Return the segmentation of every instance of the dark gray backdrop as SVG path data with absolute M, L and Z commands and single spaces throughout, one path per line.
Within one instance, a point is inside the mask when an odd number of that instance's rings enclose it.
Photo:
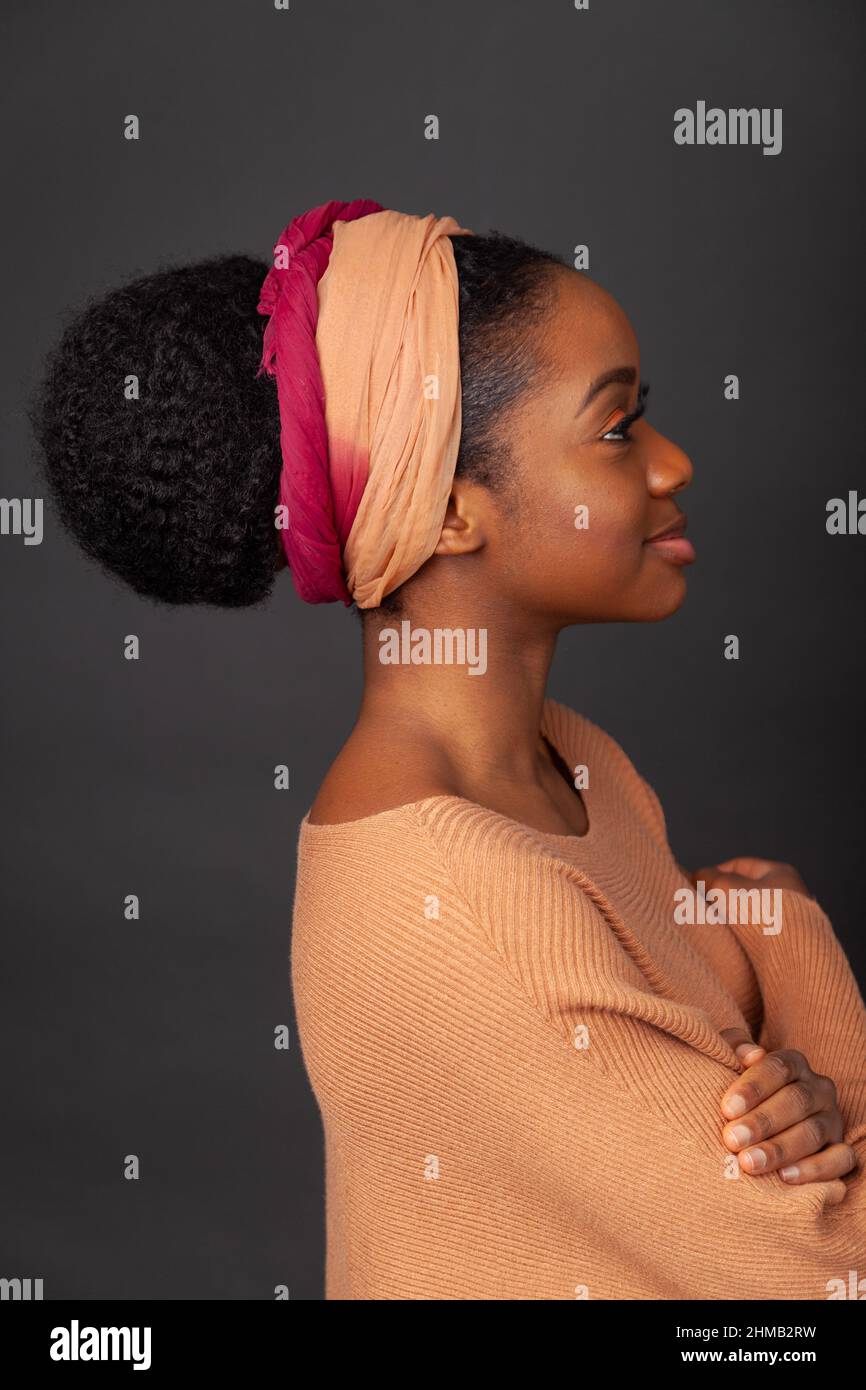
M 676 856 L 689 867 L 749 852 L 794 862 L 827 909 L 862 981 L 866 968 L 862 933 L 864 537 L 826 534 L 826 500 L 865 486 L 863 460 L 863 14 L 857 3 L 593 0 L 586 13 L 555 0 L 295 0 L 281 13 L 267 0 L 5 5 L 3 127 L 9 158 L 3 231 L 3 497 L 40 496 L 22 407 L 65 309 L 136 271 L 234 249 L 266 256 L 289 218 L 327 199 L 368 196 L 404 211 L 450 213 L 477 232 L 496 227 L 565 254 L 588 242 L 591 272 L 626 308 L 639 337 L 653 423 L 690 452 L 696 479 L 683 499 L 698 551 L 685 607 L 665 624 L 574 629 L 563 635 L 548 691 L 606 727 L 661 795 Z M 288 963 L 297 824 L 352 722 L 360 692 L 360 627 L 341 605 L 306 607 L 284 572 L 269 607 L 256 612 L 159 611 L 109 582 L 66 540 L 49 513 L 41 547 L 0 535 L 3 588 L 3 776 L 8 814 L 2 848 L 5 1098 L 0 1276 L 43 1277 L 45 1296 L 269 1299 L 280 1283 L 297 1299 L 323 1296 L 322 1140 L 291 1017 Z M 784 109 L 782 153 L 765 157 L 759 147 L 677 147 L 673 111 L 697 104 Z M 122 139 L 122 118 L 132 111 L 143 121 L 138 143 Z M 740 634 L 741 660 L 722 660 L 725 634 Z M 291 791 L 274 791 L 273 766 L 291 766 Z M 123 660 L 125 634 L 141 636 L 141 661 Z M 725 402 L 722 379 L 737 372 L 743 398 Z M 123 898 L 140 894 L 141 921 L 124 921 Z M 291 1024 L 291 1050 L 274 1051 L 273 1029 Z M 441 117 L 439 142 L 423 139 L 427 114 Z M 123 1158 L 139 1155 L 141 1179 L 124 1180 Z

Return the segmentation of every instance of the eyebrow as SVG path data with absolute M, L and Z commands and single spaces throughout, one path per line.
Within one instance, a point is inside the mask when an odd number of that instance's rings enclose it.
M 624 366 L 611 369 L 598 378 L 590 386 L 585 398 L 577 410 L 576 415 L 580 415 L 603 389 L 610 384 L 620 384 L 633 385 L 636 379 L 636 372 L 634 368 Z

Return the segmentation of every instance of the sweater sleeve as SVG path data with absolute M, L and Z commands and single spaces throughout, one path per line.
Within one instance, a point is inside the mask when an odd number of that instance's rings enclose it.
M 788 889 L 780 892 L 780 930 L 765 932 L 760 925 L 732 922 L 723 927 L 738 941 L 753 968 L 762 998 L 762 1023 L 756 1041 L 769 1050 L 793 1048 L 802 1052 L 814 1070 L 833 1078 L 845 1127 L 844 1140 L 856 1149 L 859 1161 L 866 1164 L 866 1011 L 859 986 L 828 916 L 815 899 Z M 660 801 L 648 783 L 636 773 L 645 802 L 651 807 L 655 834 L 673 859 L 667 837 L 665 819 Z M 687 872 L 677 865 L 685 883 L 690 883 Z
M 791 1186 L 774 1173 L 746 1175 L 721 1140 L 720 1099 L 742 1069 L 728 1045 L 702 1010 L 664 997 L 653 985 L 638 939 L 581 871 L 556 859 L 521 852 L 518 835 L 491 847 L 465 835 L 439 844 L 452 886 L 451 909 L 472 917 L 479 933 L 546 1033 L 549 1059 L 535 1074 L 532 1100 L 515 1080 L 505 1088 L 495 1069 L 478 1080 L 486 1096 L 494 1098 L 494 1113 L 480 1106 L 475 1123 L 515 1136 L 523 1177 L 551 1197 L 550 1231 L 572 1220 L 571 1248 L 585 1250 L 591 1284 L 593 1247 L 606 1250 L 605 1272 L 591 1297 L 824 1299 L 846 1285 L 851 1271 L 866 1269 L 866 1181 L 862 1165 L 846 1179 Z M 800 1004 L 785 1026 L 787 1039 L 809 1030 L 809 1056 L 832 1064 L 843 1073 L 849 1140 L 859 1143 L 866 1131 L 862 1072 L 866 1046 L 866 1012 L 830 930 L 799 902 L 788 904 L 785 945 L 764 940 L 754 948 L 768 992 L 770 1019 Z M 603 1286 L 615 1267 L 614 1285 Z
M 862 1166 L 866 1161 L 866 1008 L 859 987 L 830 920 L 816 900 L 789 889 L 780 893 L 779 930 L 766 931 L 759 925 L 732 922 L 728 927 L 747 953 L 760 983 L 764 1006 L 763 1023 L 757 1041 L 768 1050 L 795 1048 L 803 1053 L 814 1071 L 827 1075 L 836 1083 L 838 1102 L 845 1124 L 844 1140 L 854 1148 Z
M 814 1070 L 833 1078 L 845 1124 L 844 1141 L 853 1146 L 861 1163 L 866 1164 L 866 1011 L 861 991 L 828 916 L 814 899 L 788 889 L 781 893 L 781 929 L 770 933 L 750 923 L 728 923 L 722 928 L 736 940 L 749 961 L 760 991 L 762 1023 L 755 1039 L 768 1050 L 793 1048 L 802 1052 Z M 652 786 L 641 776 L 621 746 L 604 731 L 594 725 L 596 737 L 617 762 L 621 776 L 636 789 L 640 812 L 659 846 L 676 867 L 685 885 L 691 883 L 687 872 L 677 862 L 670 847 L 663 807 Z M 725 973 L 727 945 L 717 940 L 713 958 L 715 968 Z

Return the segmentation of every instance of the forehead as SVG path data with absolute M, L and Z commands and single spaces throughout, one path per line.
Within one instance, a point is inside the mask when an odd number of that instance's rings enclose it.
M 557 293 L 545 322 L 540 342 L 541 355 L 555 376 L 567 376 L 573 380 L 585 377 L 587 384 L 608 368 L 629 365 L 639 368 L 639 349 L 636 336 L 628 318 L 614 298 L 600 286 L 581 273 L 570 269 L 564 269 L 557 277 Z

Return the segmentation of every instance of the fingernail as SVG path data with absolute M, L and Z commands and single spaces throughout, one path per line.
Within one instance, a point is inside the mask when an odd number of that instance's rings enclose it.
M 780 1172 L 781 1177 L 786 1180 L 791 1180 L 796 1178 L 799 1174 L 799 1168 L 795 1164 L 781 1169 Z
M 725 1099 L 722 1107 L 725 1113 L 731 1118 L 735 1118 L 745 1112 L 747 1108 L 746 1100 L 739 1094 L 735 1094 Z
M 758 1171 L 764 1168 L 766 1163 L 766 1154 L 762 1149 L 756 1148 L 743 1155 L 743 1162 L 745 1167 L 750 1171 Z
M 737 1145 L 741 1145 L 748 1144 L 751 1139 L 751 1131 L 748 1126 L 740 1124 L 731 1127 L 729 1132 L 732 1139 Z

